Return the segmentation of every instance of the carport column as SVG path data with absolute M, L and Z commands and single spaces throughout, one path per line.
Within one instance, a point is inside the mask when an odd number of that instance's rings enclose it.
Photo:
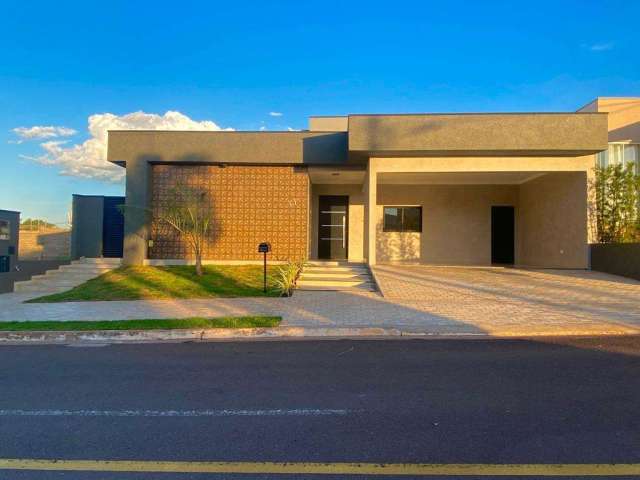
M 368 265 L 376 265 L 376 241 L 377 221 L 376 217 L 377 209 L 377 174 L 375 168 L 375 159 L 370 158 L 367 169 L 367 174 L 365 180 L 366 205 L 365 218 L 365 224 L 367 255 Z

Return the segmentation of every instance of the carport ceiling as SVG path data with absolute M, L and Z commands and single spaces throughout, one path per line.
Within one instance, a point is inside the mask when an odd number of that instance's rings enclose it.
M 386 173 L 382 172 L 378 174 L 378 184 L 418 185 L 432 184 L 441 185 L 470 184 L 476 185 L 481 184 L 492 185 L 499 184 L 516 185 L 525 183 L 546 173 L 542 172 L 427 172 L 421 173 L 417 172 L 407 173 Z

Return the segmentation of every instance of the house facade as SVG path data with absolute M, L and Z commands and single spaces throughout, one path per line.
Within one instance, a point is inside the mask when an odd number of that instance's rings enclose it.
M 20 217 L 20 212 L 0 209 L 0 273 L 8 273 L 13 271 L 17 263 L 18 258 Z
M 608 114 L 608 139 L 609 145 L 607 149 L 597 155 L 597 164 L 603 167 L 616 164 L 633 165 L 636 171 L 640 175 L 640 97 L 600 97 L 581 108 L 579 112 L 603 112 Z
M 125 217 L 123 259 L 124 264 L 164 264 L 189 262 L 189 249 L 178 235 L 153 221 L 153 217 L 134 212 L 163 209 L 173 188 L 186 185 L 201 192 L 215 224 L 203 255 L 210 262 L 249 262 L 261 260 L 256 248 L 260 242 L 271 242 L 273 260 L 302 259 L 330 259 L 369 263 L 400 262 L 455 265 L 511 264 L 555 268 L 588 268 L 588 177 L 599 153 L 608 149 L 607 113 L 586 111 L 569 113 L 354 115 L 310 118 L 308 131 L 290 132 L 109 131 L 108 160 L 126 168 L 126 204 L 131 207 Z

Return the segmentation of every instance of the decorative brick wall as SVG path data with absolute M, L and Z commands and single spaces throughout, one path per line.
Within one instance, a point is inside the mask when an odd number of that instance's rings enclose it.
M 167 196 L 176 185 L 186 185 L 202 191 L 207 202 L 210 206 L 213 223 L 212 232 L 204 250 L 203 258 L 207 260 L 259 260 L 263 257 L 256 252 L 259 242 L 268 241 L 272 246 L 272 260 L 302 259 L 308 255 L 308 229 L 309 181 L 306 171 L 286 166 L 193 166 L 153 165 L 152 170 L 152 208 L 156 214 L 166 205 Z M 170 259 L 191 258 L 190 249 L 175 231 L 153 220 L 151 227 L 151 238 L 154 244 L 149 250 L 149 259 Z

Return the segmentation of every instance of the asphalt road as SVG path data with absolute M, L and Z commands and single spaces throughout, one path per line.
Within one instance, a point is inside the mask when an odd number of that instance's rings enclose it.
M 0 346 L 0 458 L 174 461 L 433 463 L 511 464 L 640 463 L 640 337 L 616 337 L 575 340 L 444 340 L 236 342 L 136 345 L 110 345 L 99 347 L 42 346 Z M 280 478 L 259 475 L 55 472 L 0 470 L 0 479 L 89 479 Z M 321 478 L 309 475 L 283 475 L 282 478 Z

